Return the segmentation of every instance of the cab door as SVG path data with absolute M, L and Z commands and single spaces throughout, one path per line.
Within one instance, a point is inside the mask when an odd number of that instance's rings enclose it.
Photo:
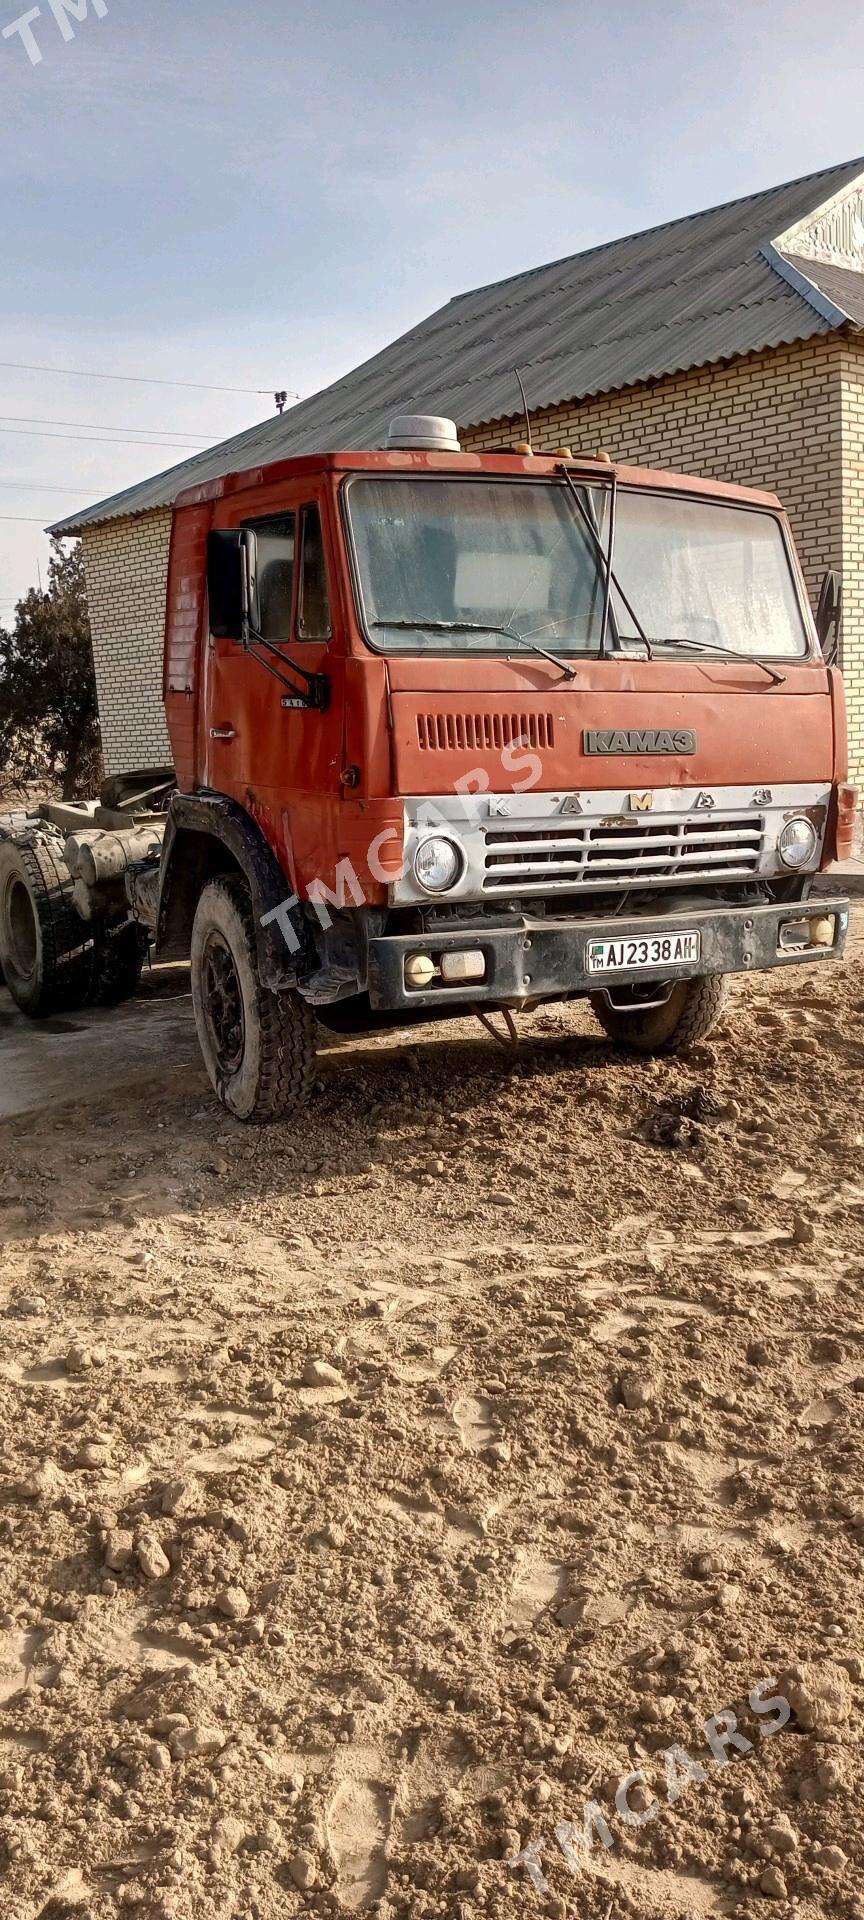
M 259 636 L 249 648 L 210 636 L 207 652 L 207 678 L 205 760 L 207 785 L 234 798 L 257 817 L 298 892 L 303 893 L 315 877 L 326 882 L 335 862 L 344 716 L 344 655 L 333 634 L 331 580 L 320 501 L 306 497 L 268 514 L 248 514 L 237 523 L 256 532 L 258 555 Z M 324 712 L 307 705 L 309 676 L 326 675 L 330 699 Z

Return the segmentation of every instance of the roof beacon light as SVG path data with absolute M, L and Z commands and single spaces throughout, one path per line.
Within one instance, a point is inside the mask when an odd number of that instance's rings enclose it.
M 404 450 L 433 451 L 445 453 L 460 453 L 461 449 L 456 424 L 446 417 L 418 415 L 395 416 L 390 425 L 387 444 L 387 450 Z

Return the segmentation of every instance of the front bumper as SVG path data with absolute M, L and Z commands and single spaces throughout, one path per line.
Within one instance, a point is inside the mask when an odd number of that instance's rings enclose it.
M 378 1010 L 483 1003 L 514 1006 L 657 981 L 746 972 L 841 957 L 850 923 L 848 898 L 819 898 L 802 904 L 712 908 L 649 916 L 535 920 L 523 914 L 507 928 L 466 927 L 449 933 L 379 936 L 369 942 L 368 990 L 372 1007 Z M 692 929 L 701 934 L 701 953 L 697 963 L 616 972 L 608 976 L 587 970 L 587 953 L 590 942 L 662 939 Z M 442 955 L 462 950 L 482 951 L 486 961 L 486 977 L 478 983 L 447 984 L 440 978 L 426 988 L 415 990 L 405 983 L 405 961 L 422 953 L 437 962 Z M 783 946 L 784 931 L 834 919 L 831 944 Z

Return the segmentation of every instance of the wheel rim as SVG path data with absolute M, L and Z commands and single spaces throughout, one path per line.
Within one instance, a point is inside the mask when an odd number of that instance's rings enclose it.
M 236 1073 L 242 1063 L 245 1047 L 245 1016 L 239 978 L 231 950 L 221 934 L 213 932 L 208 937 L 203 954 L 203 1000 L 206 1023 L 218 1067 L 223 1076 L 228 1077 Z
M 32 900 L 26 885 L 17 877 L 13 875 L 7 888 L 4 911 L 8 945 L 7 961 L 21 979 L 28 979 L 35 971 L 38 959 L 38 939 L 36 918 Z

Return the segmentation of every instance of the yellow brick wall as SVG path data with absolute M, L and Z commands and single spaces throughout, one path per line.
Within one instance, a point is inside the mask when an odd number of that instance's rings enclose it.
M 841 354 L 841 389 L 843 465 L 843 545 L 842 560 L 844 595 L 842 630 L 842 652 L 850 725 L 850 764 L 855 778 L 864 784 L 864 344 L 852 340 L 843 343 Z
M 833 335 L 741 358 L 730 364 L 667 377 L 644 386 L 532 413 L 533 438 L 538 453 L 566 445 L 583 454 L 605 449 L 615 459 L 771 489 L 779 495 L 789 513 L 813 603 L 827 567 L 845 568 L 844 654 L 855 769 L 864 778 L 864 409 L 864 348 Z M 502 448 L 525 438 L 524 421 L 519 417 L 461 429 L 465 448 Z
M 162 668 L 171 513 L 156 511 L 84 531 L 83 545 L 105 769 L 110 774 L 173 764 L 165 720 L 162 693 Z

